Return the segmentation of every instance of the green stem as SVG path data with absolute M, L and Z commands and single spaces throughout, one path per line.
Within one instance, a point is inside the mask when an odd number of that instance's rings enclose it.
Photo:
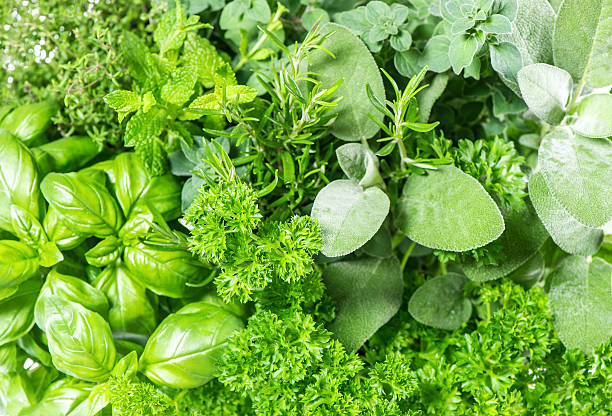
M 402 271 L 403 271 L 408 260 L 416 244 L 417 243 L 413 241 L 404 255 L 402 259 L 401 266 Z
M 584 86 L 584 79 L 582 79 L 579 84 L 575 91 L 570 102 L 568 106 L 568 111 L 570 111 L 574 105 L 576 101 L 580 95 Z

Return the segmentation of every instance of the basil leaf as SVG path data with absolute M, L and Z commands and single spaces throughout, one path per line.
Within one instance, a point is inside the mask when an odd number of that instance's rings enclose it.
M 45 131 L 51 123 L 51 119 L 58 110 L 57 104 L 51 101 L 39 102 L 41 103 L 26 104 L 18 107 L 5 117 L 0 124 L 0 129 L 5 129 L 9 131 L 21 140 L 26 145 L 31 146 L 36 144 L 42 140 Z
M 456 329 L 468 321 L 472 313 L 472 306 L 470 300 L 465 297 L 463 292 L 463 288 L 467 280 L 464 276 L 456 273 L 450 273 L 445 275 L 439 276 L 429 279 L 412 294 L 408 305 L 408 309 L 413 318 L 426 325 L 441 329 L 450 330 Z
M 122 243 L 116 236 L 109 236 L 85 253 L 85 260 L 91 265 L 97 267 L 103 267 L 117 260 L 122 250 Z
M 503 213 L 506 229 L 499 239 L 490 244 L 493 252 L 500 253 L 501 258 L 497 259 L 497 265 L 482 265 L 472 262 L 462 264 L 463 271 L 470 280 L 480 282 L 492 280 L 504 277 L 518 268 L 532 257 L 540 248 L 548 238 L 548 234 L 532 207 L 527 203 L 520 209 L 505 208 Z
M 572 256 L 564 260 L 551 274 L 549 300 L 554 318 L 554 325 L 560 339 L 567 348 L 578 348 L 587 353 L 592 353 L 594 348 L 608 341 L 612 334 L 612 321 L 609 316 L 612 308 L 612 294 L 610 288 L 610 281 L 612 273 L 612 266 L 600 258 L 594 258 L 590 261 L 583 257 Z
M 67 415 L 90 395 L 91 385 L 85 382 L 67 378 L 63 378 L 50 385 L 46 390 L 41 400 L 34 405 L 23 410 L 18 414 L 21 416 L 36 416 L 59 415 Z
M 402 273 L 399 262 L 394 256 L 385 259 L 361 258 L 356 260 L 333 263 L 325 268 L 323 278 L 329 295 L 334 300 L 336 307 L 336 318 L 329 324 L 329 328 L 343 344 L 347 351 L 356 351 L 383 325 L 393 317 L 401 305 L 403 297 L 403 284 Z
M 115 363 L 116 353 L 110 328 L 107 322 L 99 314 L 89 310 L 78 304 L 61 298 L 55 295 L 47 295 L 39 298 L 37 305 L 45 319 L 43 330 L 46 334 L 50 353 L 55 367 L 59 370 L 74 377 L 88 381 L 101 382 L 107 379 Z
M 570 74 L 559 68 L 547 64 L 539 63 L 527 66 L 521 69 L 518 73 L 518 83 L 523 98 L 531 111 L 541 119 L 550 124 L 557 125 L 561 122 L 565 115 L 566 109 L 572 90 L 573 83 Z
M 366 85 L 370 85 L 375 96 L 384 101 L 385 93 L 382 79 L 378 67 L 366 46 L 346 27 L 333 23 L 328 23 L 321 28 L 320 34 L 334 33 L 320 45 L 330 51 L 335 57 L 331 57 L 323 51 L 316 51 L 311 54 L 310 59 L 309 70 L 317 74 L 323 88 L 329 88 L 339 80 L 344 80 L 333 96 L 343 98 L 331 111 L 337 114 L 337 118 L 330 127 L 330 133 L 339 138 L 346 141 L 357 141 L 370 138 L 379 131 L 379 126 L 367 116 L 370 114 L 382 123 L 383 115 L 375 110 L 367 97 Z
M 124 254 L 124 261 L 129 271 L 146 287 L 157 294 L 175 298 L 185 297 L 190 289 L 185 284 L 197 282 L 204 274 L 204 264 L 199 261 L 187 251 L 171 247 L 165 247 L 150 245 L 145 242 L 126 247 Z
M 581 223 L 589 227 L 598 228 L 612 219 L 612 160 L 612 142 L 607 139 L 594 139 L 576 135 L 568 127 L 558 127 L 547 134 L 542 140 L 539 150 L 539 156 L 538 161 L 546 183 L 552 195 L 568 213 Z
M 217 374 L 216 363 L 221 356 L 225 342 L 228 338 L 244 327 L 242 319 L 222 308 L 216 307 L 208 303 L 191 303 L 163 320 L 149 339 L 140 360 L 141 371 L 151 380 L 157 384 L 177 388 L 192 388 L 200 386 L 213 379 Z
M 0 289 L 9 288 L 18 285 L 34 276 L 38 272 L 39 266 L 38 257 L 37 252 L 23 242 L 11 240 L 2 240 L 0 243 Z
M 591 255 L 597 252 L 603 241 L 603 231 L 600 229 L 596 229 L 584 226 L 571 216 L 555 199 L 550 192 L 541 173 L 536 173 L 531 176 L 529 183 L 529 192 L 531 200 L 541 220 L 554 242 L 562 249 L 570 254 L 581 255 Z
M 81 244 L 88 236 L 78 234 L 68 228 L 57 214 L 56 210 L 52 207 L 49 208 L 43 222 L 43 227 L 49 240 L 57 245 L 61 249 L 69 250 L 74 248 Z
M 43 303 L 40 299 L 45 297 L 54 295 L 71 302 L 77 303 L 89 310 L 96 312 L 104 317 L 107 315 L 109 307 L 107 299 L 103 293 L 83 280 L 75 277 L 59 273 L 54 269 L 48 274 L 38 297 L 39 299 L 36 306 L 36 323 L 40 328 L 44 328 L 48 318 L 43 307 Z
M 592 94 L 585 97 L 580 101 L 576 108 L 575 113 L 577 117 L 575 121 L 571 124 L 572 129 L 584 136 L 595 138 L 604 138 L 612 136 L 612 117 L 609 116 L 612 114 L 612 95 L 608 93 L 606 94 Z
M 39 191 L 39 175 L 32 155 L 25 145 L 6 130 L 0 130 L 0 228 L 13 232 L 11 223 L 10 206 L 15 205 L 29 212 L 36 218 L 41 218 L 44 208 Z
M 583 80 L 591 87 L 595 88 L 604 87 L 612 84 L 612 61 L 609 54 L 612 49 L 612 0 L 566 0 L 561 4 L 555 24 L 553 40 L 553 51 L 555 65 L 568 71 L 577 83 Z
M 93 285 L 104 293 L 110 302 L 109 318 L 108 320 L 113 331 L 146 334 L 152 333 L 156 326 L 156 310 L 152 304 L 146 292 L 146 288 L 133 276 L 129 272 L 124 264 L 116 264 L 105 268 L 94 280 Z
M 76 173 L 61 174 L 57 173 L 50 173 L 45 177 L 40 186 L 42 193 L 49 203 L 55 210 L 66 226 L 75 232 L 87 235 L 92 235 L 102 238 L 117 232 L 121 223 L 121 213 L 114 198 L 102 184 Z
M 117 198 L 126 218 L 130 217 L 133 213 L 137 213 L 147 209 L 147 203 L 152 204 L 163 216 L 167 220 L 175 219 L 181 214 L 180 207 L 180 199 L 181 187 L 172 174 L 168 173 L 164 175 L 155 177 L 151 176 L 135 153 L 124 153 L 117 156 L 114 161 L 115 186 Z
M 378 188 L 374 187 L 364 190 L 354 182 L 347 180 L 338 180 L 330 183 L 319 192 L 313 204 L 311 216 L 317 220 L 321 226 L 323 242 L 321 252 L 328 257 L 334 257 L 349 254 L 365 244 L 377 232 L 388 213 L 390 202 L 386 194 Z
M 34 324 L 34 307 L 36 303 L 36 298 L 42 284 L 36 279 L 31 279 L 20 285 L 18 290 L 14 294 L 7 298 L 0 300 L 0 346 L 16 340 L 30 331 Z
M 465 251 L 480 247 L 498 238 L 504 230 L 504 220 L 498 207 L 477 180 L 452 166 L 442 166 L 426 175 L 411 175 L 407 180 L 397 207 L 396 220 L 396 227 L 412 240 L 424 246 L 436 249 L 455 251 Z

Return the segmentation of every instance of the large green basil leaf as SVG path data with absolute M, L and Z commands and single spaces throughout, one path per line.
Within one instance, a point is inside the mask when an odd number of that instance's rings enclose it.
M 242 320 L 237 316 L 224 309 L 202 302 L 196 302 L 188 305 L 163 320 L 149 339 L 140 360 L 141 371 L 150 379 L 157 384 L 178 388 L 192 388 L 200 386 L 214 378 L 217 374 L 216 362 L 220 358 L 227 339 L 235 333 L 244 327 Z
M 147 202 L 163 215 L 164 219 L 169 220 L 177 218 L 181 213 L 181 188 L 175 177 L 170 173 L 160 176 L 151 176 L 135 153 L 122 153 L 114 161 L 114 171 L 116 195 L 126 218 L 147 208 Z
M 428 280 L 414 292 L 409 301 L 408 309 L 411 315 L 418 321 L 426 325 L 441 329 L 452 330 L 456 329 L 468 321 L 472 313 L 472 306 L 469 299 L 464 296 L 463 288 L 467 280 L 462 274 L 450 273 L 449 274 L 438 276 Z
M 116 261 L 119 257 L 123 248 L 121 240 L 114 236 L 109 236 L 85 253 L 85 260 L 91 265 L 97 267 L 104 267 Z
M 9 240 L 2 240 L 0 243 L 0 289 L 3 289 L 15 286 L 29 279 L 38 272 L 39 264 L 37 252 L 25 243 L 19 241 Z
M 529 182 L 529 192 L 531 200 L 542 222 L 553 240 L 560 248 L 569 253 L 576 255 L 592 255 L 598 250 L 602 243 L 604 234 L 602 230 L 584 226 L 571 216 L 558 202 L 551 194 L 547 186 L 541 173 L 538 172 L 532 175 Z
M 18 416 L 39 416 L 62 415 L 66 415 L 74 409 L 89 396 L 91 389 L 91 384 L 73 379 L 64 378 L 55 382 L 48 387 L 40 401 L 34 405 L 20 412 Z
M 463 271 L 470 280 L 481 282 L 501 278 L 511 273 L 531 258 L 540 248 L 548 238 L 548 234 L 530 203 L 526 203 L 519 209 L 504 208 L 503 212 L 506 229 L 499 239 L 489 244 L 493 253 L 498 253 L 501 258 L 497 259 L 497 264 L 489 265 L 482 265 L 472 261 L 462 264 Z
M 51 101 L 39 102 L 41 103 L 26 104 L 18 107 L 5 117 L 0 124 L 0 129 L 6 129 L 12 133 L 27 145 L 31 146 L 39 142 L 45 131 L 51 123 L 51 119 L 58 110 L 57 104 Z
M 77 303 L 90 310 L 104 316 L 108 314 L 109 305 L 105 295 L 101 291 L 79 278 L 59 273 L 54 268 L 47 276 L 39 296 L 35 311 L 36 323 L 40 328 L 44 328 L 47 320 L 41 299 L 47 296 L 54 295 L 71 302 Z
M 376 187 L 364 189 L 355 182 L 348 180 L 337 180 L 330 183 L 319 192 L 312 207 L 311 216 L 317 220 L 321 226 L 321 230 L 323 242 L 321 252 L 328 257 L 334 257 L 349 254 L 362 246 L 375 235 L 388 214 L 390 203 L 389 199 L 383 191 Z
M 549 300 L 554 318 L 554 325 L 560 339 L 567 348 L 578 348 L 587 353 L 592 353 L 594 348 L 608 341 L 612 335 L 612 320 L 609 315 L 612 308 L 612 293 L 610 289 L 610 283 L 612 275 L 612 266 L 600 258 L 595 257 L 591 261 L 583 257 L 573 256 L 564 260 L 554 271 L 550 277 L 550 285 Z
M 99 314 L 89 310 L 76 303 L 68 301 L 54 295 L 48 295 L 38 299 L 46 320 L 43 329 L 46 334 L 50 353 L 55 367 L 59 370 L 74 377 L 89 381 L 101 382 L 107 379 L 115 363 L 116 353 L 111 331 L 109 325 Z
M 612 141 L 604 138 L 596 139 L 576 135 L 567 127 L 557 127 L 544 137 L 540 146 L 538 161 L 547 186 L 553 196 L 567 212 L 582 224 L 597 229 L 612 219 L 612 152 Z
M 67 172 L 76 170 L 84 166 L 92 159 L 100 153 L 103 148 L 99 142 L 89 137 L 75 136 L 70 136 L 47 143 L 37 147 L 32 148 L 31 151 L 37 163 L 39 169 L 42 175 L 49 172 Z
M 407 179 L 397 208 L 396 227 L 413 241 L 430 248 L 459 252 L 478 248 L 498 238 L 504 230 L 504 221 L 499 208 L 477 180 L 452 166 L 441 166 L 426 175 L 412 175 Z
M 142 242 L 135 245 L 126 247 L 124 254 L 124 261 L 129 271 L 146 287 L 157 294 L 180 299 L 188 294 L 190 288 L 185 284 L 197 282 L 207 274 L 202 263 L 196 258 L 192 256 L 190 252 L 173 247 L 162 247 Z
M 43 227 L 49 240 L 55 243 L 60 249 L 69 250 L 76 247 L 86 240 L 87 236 L 85 235 L 76 233 L 67 227 L 62 219 L 58 216 L 57 211 L 52 207 L 49 208 L 43 222 Z
M 115 200 L 107 189 L 97 180 L 74 173 L 63 174 L 55 173 L 49 173 L 40 184 L 44 196 L 67 227 L 77 233 L 96 236 L 102 238 L 117 232 L 121 224 L 121 213 Z
M 330 265 L 325 269 L 323 277 L 328 293 L 334 301 L 336 306 L 336 318 L 328 325 L 330 329 L 342 343 L 348 351 L 356 351 L 383 325 L 393 317 L 401 305 L 403 297 L 403 283 L 401 267 L 398 260 L 394 257 L 382 259 L 364 257 L 356 260 L 338 262 Z
M 20 285 L 19 289 L 11 296 L 0 301 L 0 346 L 17 339 L 29 332 L 34 324 L 34 308 L 41 285 L 39 279 L 31 279 Z
M 6 130 L 0 130 L 0 228 L 13 232 L 11 222 L 10 209 L 11 205 L 16 205 L 31 213 L 35 218 L 41 218 L 44 208 L 39 191 L 39 174 L 32 155 L 25 145 Z
M 585 81 L 588 86 L 595 88 L 604 87 L 612 84 L 612 0 L 566 0 L 561 4 L 556 21 L 553 40 L 553 51 L 555 65 L 567 70 L 572 76 L 576 82 Z
M 333 96 L 343 98 L 331 111 L 339 115 L 330 128 L 330 133 L 339 138 L 346 141 L 357 141 L 370 138 L 379 131 L 379 126 L 367 116 L 371 114 L 377 120 L 382 121 L 383 117 L 382 113 L 377 112 L 370 102 L 366 92 L 366 85 L 370 85 L 375 96 L 384 102 L 385 98 L 385 92 L 381 75 L 377 65 L 367 48 L 348 28 L 334 23 L 328 23 L 321 28 L 321 34 L 334 32 L 332 36 L 323 42 L 321 46 L 328 49 L 335 57 L 330 56 L 322 51 L 315 51 L 310 58 L 309 71 L 316 73 L 323 88 L 329 88 L 340 79 L 344 80 Z
M 129 273 L 125 265 L 121 264 L 106 267 L 94 280 L 93 284 L 107 296 L 111 306 L 109 312 L 109 322 L 112 329 L 117 332 L 126 332 L 142 334 L 150 334 L 155 328 L 157 323 L 156 318 L 156 310 L 152 304 L 146 292 L 146 288 L 135 278 Z

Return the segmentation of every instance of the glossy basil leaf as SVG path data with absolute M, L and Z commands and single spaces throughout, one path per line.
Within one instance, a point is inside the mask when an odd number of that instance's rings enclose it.
M 320 34 L 335 32 L 330 38 L 323 42 L 321 46 L 328 49 L 335 57 L 332 57 L 322 51 L 316 51 L 311 54 L 310 59 L 309 70 L 317 74 L 323 88 L 329 88 L 339 80 L 344 79 L 334 96 L 343 98 L 331 111 L 338 114 L 329 131 L 336 137 L 346 141 L 357 141 L 370 138 L 379 131 L 379 126 L 369 118 L 367 114 L 372 114 L 377 120 L 382 121 L 383 115 L 375 110 L 367 97 L 366 85 L 370 85 L 375 96 L 384 101 L 385 97 L 385 91 L 379 69 L 368 49 L 348 28 L 334 23 L 328 23 L 321 28 Z
M 97 267 L 104 267 L 116 261 L 119 257 L 123 248 L 121 240 L 114 236 L 109 236 L 85 253 L 85 260 L 91 265 Z
M 543 63 L 537 63 L 522 68 L 518 73 L 518 83 L 523 98 L 531 111 L 541 119 L 550 124 L 557 125 L 561 122 L 565 115 L 567 105 L 572 91 L 573 83 L 570 74 L 562 69 Z
M 609 56 L 612 48 L 612 0 L 566 0 L 561 4 L 556 21 L 553 40 L 553 51 L 555 65 L 568 71 L 576 82 L 585 81 L 588 86 L 595 88 L 609 86 L 612 82 L 612 61 Z
M 35 310 L 36 314 L 36 323 L 43 330 L 49 317 L 45 316 L 46 311 L 42 298 L 53 295 L 61 298 L 64 300 L 80 304 L 82 306 L 105 317 L 108 313 L 109 305 L 105 295 L 99 290 L 83 280 L 73 276 L 62 274 L 53 269 L 47 276 L 39 295 Z
M 34 246 L 47 241 L 47 237 L 42 226 L 36 217 L 29 212 L 18 205 L 11 205 L 10 210 L 11 224 L 14 234 L 21 240 L 29 244 Z
M 491 243 L 492 252 L 499 253 L 500 258 L 496 258 L 497 264 L 493 265 L 483 265 L 472 262 L 462 264 L 463 271 L 470 280 L 481 282 L 498 279 L 507 275 L 518 268 L 532 257 L 540 248 L 548 238 L 548 234 L 531 205 L 526 203 L 519 209 L 504 208 L 503 212 L 506 229 L 499 239 Z
M 477 180 L 452 166 L 441 166 L 425 175 L 412 175 L 407 179 L 397 206 L 396 227 L 413 241 L 430 248 L 453 251 L 465 251 L 480 247 L 498 238 L 504 230 L 504 221 L 499 209 L 495 203 Z
M 0 289 L 6 289 L 18 285 L 34 276 L 38 272 L 39 264 L 37 252 L 25 243 L 19 241 L 9 240 L 0 240 Z
M 583 257 L 573 256 L 564 260 L 554 271 L 550 277 L 550 285 L 549 300 L 554 319 L 553 323 L 560 339 L 567 348 L 578 348 L 587 353 L 592 353 L 594 348 L 608 341 L 612 335 L 612 321 L 609 316 L 612 308 L 612 293 L 610 289 L 610 281 L 612 273 L 612 266 L 600 258 L 595 257 L 591 261 Z
M 37 163 L 41 175 L 51 172 L 66 172 L 76 170 L 84 166 L 100 153 L 104 147 L 99 142 L 89 137 L 79 136 L 68 136 L 42 145 L 31 149 L 33 155 Z
M 13 341 L 28 333 L 34 324 L 34 308 L 41 284 L 37 279 L 31 279 L 21 284 L 18 290 L 14 294 L 7 298 L 0 300 L 0 346 Z
M 112 371 L 112 375 L 116 377 L 130 377 L 136 375 L 138 368 L 138 357 L 136 352 L 132 351 L 117 362 Z
M 375 154 L 368 148 L 362 144 L 358 143 L 347 143 L 336 149 L 336 154 L 340 166 L 348 178 L 358 182 L 361 186 L 365 188 L 383 183 L 383 181 L 378 170 L 379 162 Z
M 130 273 L 124 264 L 119 263 L 106 268 L 93 280 L 93 285 L 105 294 L 110 304 L 110 309 L 108 315 L 108 320 L 114 332 L 125 332 L 141 334 L 151 334 L 157 325 L 156 317 L 157 313 L 147 294 L 145 286 Z
M 12 232 L 10 209 L 11 205 L 16 205 L 29 212 L 36 218 L 41 218 L 44 208 L 39 191 L 39 174 L 32 155 L 25 145 L 6 130 L 0 130 L 0 228 Z
M 39 416 L 62 415 L 67 415 L 89 396 L 91 389 L 91 384 L 73 379 L 63 378 L 50 385 L 46 390 L 42 399 L 34 405 L 23 410 L 19 414 L 19 416 Z
M 168 220 L 177 218 L 181 214 L 180 207 L 180 199 L 181 187 L 172 174 L 168 173 L 161 176 L 151 176 L 135 153 L 122 153 L 115 158 L 114 163 L 115 188 L 117 197 L 126 218 L 133 214 L 147 209 L 147 203 L 151 204 Z
M 408 309 L 413 318 L 426 325 L 441 329 L 450 330 L 456 329 L 468 321 L 472 313 L 472 306 L 470 300 L 464 296 L 463 288 L 467 280 L 464 276 L 456 273 L 450 273 L 445 275 L 439 276 L 429 279 L 415 291 L 411 297 L 408 305 Z
M 34 336 L 36 329 L 34 329 L 23 336 L 17 340 L 17 344 L 19 347 L 21 349 L 36 361 L 48 367 L 52 367 L 52 362 L 51 357 L 45 346 L 40 345 L 40 344 Z
M 221 356 L 225 342 L 228 338 L 244 327 L 242 319 L 224 309 L 205 303 L 196 302 L 187 305 L 175 313 L 171 314 L 163 320 L 149 339 L 140 360 L 140 369 L 148 378 L 157 384 L 177 388 L 191 388 L 201 386 L 214 378 L 217 374 L 216 362 Z
M 612 95 L 608 93 L 606 94 L 592 94 L 585 97 L 578 103 L 575 111 L 576 119 L 571 125 L 572 129 L 584 136 L 595 138 L 604 138 L 612 136 L 612 117 L 609 116 L 612 114 Z M 612 22 L 611 24 L 611 36 L 612 34 Z
M 64 259 L 63 255 L 55 243 L 51 242 L 46 242 L 41 244 L 37 248 L 39 259 L 39 264 L 44 267 L 51 267 L 62 261 Z
M 382 326 L 393 317 L 401 305 L 403 297 L 403 284 L 402 273 L 399 262 L 395 257 L 380 259 L 366 257 L 355 260 L 332 263 L 325 268 L 323 276 L 328 295 L 333 299 L 336 306 L 336 314 L 335 318 L 328 327 L 342 343 L 348 351 L 356 351 Z
M 43 222 L 43 227 L 49 240 L 57 245 L 61 250 L 69 250 L 74 248 L 81 244 L 88 237 L 85 235 L 76 233 L 67 227 L 62 219 L 57 215 L 57 211 L 52 207 L 49 208 Z
M 568 127 L 558 127 L 546 135 L 541 142 L 538 161 L 546 183 L 552 195 L 568 213 L 581 223 L 589 227 L 598 228 L 612 219 L 612 160 L 612 141 L 605 139 L 594 139 L 576 135 Z
M 529 190 L 530 198 L 541 220 L 554 242 L 562 249 L 570 254 L 581 255 L 593 255 L 599 248 L 603 240 L 603 230 L 592 228 L 585 226 L 572 217 L 559 203 L 551 194 L 541 173 L 538 172 L 532 175 L 529 182 Z
M 121 223 L 121 213 L 115 200 L 107 189 L 99 181 L 74 173 L 61 174 L 57 173 L 50 173 L 45 177 L 40 186 L 42 193 L 50 205 L 55 209 L 57 214 L 68 228 L 77 233 L 96 236 L 102 238 L 117 232 Z
M 67 416 L 94 416 L 99 415 L 102 410 L 107 407 L 111 400 L 110 395 L 110 388 L 107 383 L 103 383 L 97 385 L 91 389 L 87 398 L 78 405 L 75 409 L 70 412 Z
M 185 297 L 188 293 L 190 288 L 185 284 L 199 282 L 205 274 L 205 266 L 189 252 L 175 247 L 162 247 L 143 242 L 135 245 L 126 247 L 124 253 L 124 262 L 131 274 L 135 277 L 146 287 L 157 294 L 175 298 Z
M 390 201 L 386 194 L 378 188 L 374 187 L 363 190 L 361 186 L 349 180 L 337 180 L 330 183 L 319 192 L 313 205 L 311 215 L 320 223 L 323 242 L 321 252 L 328 257 L 335 257 L 351 253 L 366 243 L 377 232 L 389 211 Z
M 48 295 L 40 298 L 38 302 L 45 320 L 43 329 L 46 334 L 50 353 L 55 367 L 59 370 L 74 377 L 88 381 L 101 382 L 107 379 L 115 363 L 116 353 L 110 328 L 107 322 L 97 313 L 89 310 L 78 304 L 61 298 L 55 295 Z
M 31 146 L 41 141 L 45 131 L 51 123 L 51 119 L 58 110 L 57 104 L 51 101 L 23 105 L 16 108 L 1 121 L 0 125 L 0 129 L 5 129 L 9 131 L 21 140 L 26 145 Z

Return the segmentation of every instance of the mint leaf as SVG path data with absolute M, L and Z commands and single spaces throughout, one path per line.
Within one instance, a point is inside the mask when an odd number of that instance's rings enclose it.
M 154 107 L 150 109 L 150 111 L 146 113 L 139 111 L 128 121 L 125 132 L 124 141 L 126 146 L 131 147 L 148 144 L 155 138 L 161 134 L 167 122 L 167 114 L 163 109 Z

